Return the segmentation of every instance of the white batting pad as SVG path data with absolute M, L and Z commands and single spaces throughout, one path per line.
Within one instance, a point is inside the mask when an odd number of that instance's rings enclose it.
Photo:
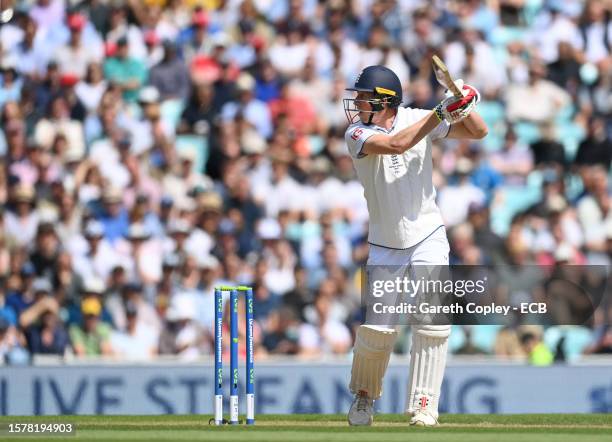
M 449 325 L 430 325 L 426 326 L 413 326 L 409 380 L 406 403 L 406 414 L 412 414 L 420 408 L 427 408 L 437 419 L 439 398 L 446 362 L 447 346 L 450 329 Z
M 354 349 L 354 353 L 351 376 L 351 380 L 349 388 L 355 394 L 360 391 L 366 391 L 371 399 L 378 399 L 382 394 L 382 381 L 388 365 L 391 352 L 396 339 L 397 333 L 395 329 L 365 325 L 361 325 L 357 331 Z

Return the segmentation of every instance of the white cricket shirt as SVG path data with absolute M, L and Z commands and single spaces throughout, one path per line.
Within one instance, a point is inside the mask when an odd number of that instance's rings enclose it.
M 358 122 L 350 125 L 345 133 L 345 139 L 359 179 L 364 188 L 369 214 L 369 243 L 376 245 L 396 249 L 406 249 L 415 245 L 424 239 L 437 228 L 444 224 L 440 211 L 436 204 L 436 192 L 432 180 L 432 164 L 431 141 L 447 136 L 451 126 L 444 120 L 429 134 L 413 147 L 402 154 L 366 155 L 361 152 L 365 141 L 373 135 L 381 133 L 391 135 L 417 122 L 428 114 L 430 110 L 399 107 L 393 125 L 389 131 L 381 127 Z

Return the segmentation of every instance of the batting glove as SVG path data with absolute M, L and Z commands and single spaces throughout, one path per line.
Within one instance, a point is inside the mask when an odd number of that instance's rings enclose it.
M 464 95 L 462 98 L 457 98 L 449 91 L 446 92 L 446 97 L 441 103 L 437 105 L 434 111 L 440 120 L 445 120 L 451 124 L 457 123 L 468 116 L 475 106 L 480 100 L 480 94 L 477 89 L 472 86 L 463 84 L 463 80 L 459 79 L 454 82 Z

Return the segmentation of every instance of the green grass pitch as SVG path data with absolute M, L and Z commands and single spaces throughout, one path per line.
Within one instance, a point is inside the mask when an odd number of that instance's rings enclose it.
M 573 442 L 612 441 L 612 414 L 536 414 L 523 415 L 442 415 L 440 426 L 435 428 L 410 428 L 404 415 L 376 415 L 373 427 L 348 427 L 345 415 L 259 415 L 255 426 L 231 426 L 215 427 L 208 424 L 210 416 L 198 415 L 180 416 L 174 415 L 152 416 L 120 416 L 0 417 L 0 423 L 5 429 L 7 423 L 26 422 L 69 422 L 76 425 L 76 435 L 68 437 L 47 437 L 40 435 L 26 439 L 39 441 L 46 440 L 151 441 L 182 441 L 193 440 L 226 442 L 231 441 L 265 442 L 288 441 L 355 442 L 359 441 L 390 442 L 399 441 L 424 442 L 516 442 L 541 441 L 550 442 L 569 441 Z M 9 436 L 5 432 L 0 435 L 0 440 L 25 440 L 25 437 Z

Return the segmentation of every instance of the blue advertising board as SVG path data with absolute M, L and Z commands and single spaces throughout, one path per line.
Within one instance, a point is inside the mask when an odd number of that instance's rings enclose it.
M 0 415 L 112 414 L 211 414 L 214 391 L 213 364 L 185 365 L 175 363 L 168 365 L 87 365 L 8 367 L 0 368 Z M 453 364 L 448 367 L 441 398 L 440 411 L 454 413 L 571 413 L 612 412 L 612 368 L 608 365 L 579 365 L 540 367 L 478 364 Z M 347 387 L 350 363 L 307 363 L 293 362 L 257 364 L 255 368 L 256 378 L 255 393 L 257 413 L 345 413 L 352 399 Z M 408 363 L 391 363 L 385 380 L 383 397 L 375 404 L 379 412 L 402 412 L 404 408 Z M 240 409 L 244 412 L 244 387 L 240 385 Z M 240 380 L 244 379 L 244 367 L 240 367 Z

